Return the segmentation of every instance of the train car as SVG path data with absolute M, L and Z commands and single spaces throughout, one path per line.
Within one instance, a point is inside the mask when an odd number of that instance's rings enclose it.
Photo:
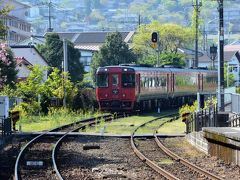
M 217 71 L 213 71 L 201 69 L 166 68 L 150 67 L 143 67 L 135 65 L 121 65 L 119 66 L 107 66 L 98 68 L 96 75 L 97 84 L 96 91 L 96 96 L 100 109 L 100 110 L 115 111 L 124 111 L 141 110 L 159 108 L 159 107 L 163 108 L 172 104 L 182 104 L 187 102 L 189 98 L 196 97 L 197 92 L 211 92 L 216 91 L 217 85 Z

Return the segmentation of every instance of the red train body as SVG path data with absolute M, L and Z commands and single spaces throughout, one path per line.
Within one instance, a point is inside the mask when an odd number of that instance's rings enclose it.
M 211 92 L 216 91 L 217 83 L 217 71 L 214 71 L 199 69 L 164 68 L 145 67 L 135 66 L 108 66 L 98 68 L 96 75 L 97 80 L 96 95 L 100 110 L 115 111 L 122 111 L 143 110 L 166 106 L 171 101 L 177 102 L 180 101 L 185 101 L 189 97 L 197 95 L 197 92 Z

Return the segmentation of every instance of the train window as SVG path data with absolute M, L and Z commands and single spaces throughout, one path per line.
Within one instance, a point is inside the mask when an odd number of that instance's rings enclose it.
M 156 87 L 155 78 L 153 78 L 152 81 L 152 86 L 155 87 Z
M 152 77 L 150 77 L 149 80 L 149 87 L 152 87 Z
M 122 76 L 122 87 L 135 87 L 135 74 L 127 74 L 123 73 Z
M 156 87 L 159 87 L 159 77 L 156 77 Z
M 108 87 L 108 74 L 100 73 L 102 74 L 97 74 L 97 87 Z
M 161 86 L 164 87 L 166 86 L 166 78 L 162 77 L 161 80 Z
M 112 85 L 118 85 L 119 81 L 118 78 L 118 74 L 113 74 L 112 77 Z
M 144 79 L 144 87 L 148 87 L 148 78 L 146 76 Z
M 144 87 L 145 80 L 144 82 L 144 78 L 145 79 L 142 75 L 141 80 L 141 87 Z

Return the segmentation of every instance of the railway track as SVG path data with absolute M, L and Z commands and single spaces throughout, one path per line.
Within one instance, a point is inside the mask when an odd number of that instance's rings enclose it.
M 170 115 L 165 115 L 167 116 L 162 116 L 160 117 L 147 122 L 141 125 L 134 130 L 131 136 L 131 145 L 133 150 L 138 157 L 150 167 L 167 179 L 175 179 L 173 180 L 182 179 L 197 179 L 199 178 L 219 180 L 222 179 L 222 178 L 210 173 L 195 165 L 190 163 L 169 150 L 161 143 L 159 139 L 155 133 L 153 133 L 153 137 L 155 137 L 155 143 L 152 141 L 150 141 L 151 144 L 149 146 L 149 142 L 144 142 L 144 146 L 146 146 L 151 149 L 148 151 L 143 152 L 139 149 L 142 146 L 138 144 L 134 141 L 136 132 L 141 128 L 154 121 L 156 121 L 166 117 Z M 167 159 L 168 158 L 170 162 L 169 165 L 164 165 L 159 162 L 163 159 Z M 169 121 L 164 121 L 160 126 L 164 125 L 164 124 Z M 157 147 L 161 149 L 161 150 L 156 151 Z M 151 156 L 151 158 L 147 157 Z M 154 161 L 152 160 L 150 159 L 154 159 Z M 171 121 L 172 119 L 168 120 Z
M 16 180 L 22 179 L 24 176 L 24 179 L 36 179 L 34 178 L 43 179 L 48 179 L 50 174 L 52 179 L 62 179 L 61 175 L 57 168 L 58 166 L 55 159 L 57 155 L 57 151 L 62 142 L 67 135 L 71 132 L 75 132 L 79 130 L 79 129 L 83 129 L 87 126 L 100 122 L 96 120 L 103 118 L 106 122 L 113 119 L 113 115 L 105 115 L 94 118 L 90 118 L 59 127 L 51 130 L 39 135 L 26 144 L 23 148 L 18 155 L 15 165 L 14 175 Z M 58 131 L 65 131 L 66 133 L 60 138 L 53 135 L 49 135 L 50 132 L 56 132 Z M 118 115 L 117 118 L 122 117 L 122 115 Z

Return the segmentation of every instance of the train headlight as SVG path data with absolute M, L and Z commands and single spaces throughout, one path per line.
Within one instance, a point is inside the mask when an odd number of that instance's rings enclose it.
M 108 97 L 108 94 L 105 94 L 105 97 Z
M 125 97 L 127 95 L 123 94 L 122 96 Z

